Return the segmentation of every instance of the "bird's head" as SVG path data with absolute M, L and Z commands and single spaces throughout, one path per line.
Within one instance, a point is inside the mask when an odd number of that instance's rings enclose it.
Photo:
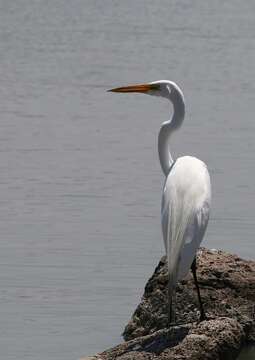
M 107 91 L 113 92 L 124 93 L 141 93 L 150 95 L 163 97 L 175 102 L 177 96 L 179 98 L 181 97 L 184 102 L 184 97 L 182 92 L 178 85 L 172 81 L 166 80 L 158 80 L 160 81 L 156 81 L 144 84 L 131 85 L 122 87 L 114 88 Z

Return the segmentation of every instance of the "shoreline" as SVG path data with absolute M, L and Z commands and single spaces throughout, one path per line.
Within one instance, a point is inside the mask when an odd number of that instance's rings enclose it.
M 208 320 L 198 323 L 199 310 L 195 287 L 191 274 L 188 274 L 186 278 L 178 283 L 177 290 L 177 322 L 181 324 L 167 329 L 167 269 L 165 257 L 160 260 L 153 274 L 146 283 L 144 293 L 141 300 L 124 330 L 123 335 L 125 342 L 93 356 L 80 358 L 83 360 L 116 360 L 132 359 L 141 360 L 159 360 L 163 359 L 176 360 L 218 360 L 223 359 L 235 360 L 243 346 L 248 343 L 255 343 L 255 261 L 242 259 L 238 256 L 223 251 L 200 248 L 197 255 L 198 267 L 198 280 L 205 309 Z

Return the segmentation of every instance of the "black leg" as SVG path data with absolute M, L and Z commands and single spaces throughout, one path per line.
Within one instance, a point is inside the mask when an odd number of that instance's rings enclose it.
M 177 276 L 176 271 L 172 271 L 170 272 L 168 271 L 168 317 L 168 323 L 169 327 L 171 326 L 175 326 L 176 324 L 176 288 Z
M 199 303 L 200 309 L 200 321 L 206 320 L 206 316 L 204 310 L 201 298 L 199 287 L 196 274 L 196 257 L 195 257 L 191 266 L 191 269 L 192 271 L 195 284 L 198 296 Z
M 171 285 L 170 281 L 169 280 L 168 289 L 168 301 L 169 305 L 168 312 L 168 327 L 176 325 L 176 287 Z

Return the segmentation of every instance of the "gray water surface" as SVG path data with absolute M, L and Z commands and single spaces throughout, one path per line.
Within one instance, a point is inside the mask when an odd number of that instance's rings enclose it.
M 170 107 L 166 101 L 146 96 L 110 94 L 105 89 L 120 85 L 163 79 L 178 81 L 185 94 L 187 110 L 183 128 L 172 138 L 172 152 L 177 155 L 189 154 L 197 156 L 207 163 L 212 177 L 213 207 L 209 227 L 203 244 L 211 248 L 222 248 L 246 258 L 255 259 L 254 234 L 254 166 L 255 40 L 255 1 L 162 1 L 143 0 L 139 1 L 61 0 L 43 1 L 15 0 L 7 2 L 2 0 L 0 4 L 0 216 L 0 315 L 1 321 L 0 340 L 1 358 L 6 360 L 23 359 L 68 360 L 99 351 L 116 344 L 142 293 L 144 284 L 163 253 L 160 225 L 160 200 L 164 178 L 157 158 L 157 135 L 161 123 L 170 117 Z
M 243 349 L 240 354 L 238 358 L 238 360 L 254 360 L 255 354 L 255 345 L 251 346 L 249 346 Z

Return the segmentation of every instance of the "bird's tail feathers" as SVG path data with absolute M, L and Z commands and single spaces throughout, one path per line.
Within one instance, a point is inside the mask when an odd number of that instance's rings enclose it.
M 178 278 L 179 266 L 181 258 L 181 251 L 184 245 L 185 237 L 184 239 L 185 232 L 190 221 L 191 221 L 192 211 L 192 203 L 188 204 L 178 209 L 172 202 L 172 207 L 169 203 L 169 209 L 168 213 L 169 217 L 168 221 L 167 238 L 167 252 L 168 274 L 168 292 L 169 314 L 168 314 L 170 322 L 175 322 L 176 302 L 176 287 Z

